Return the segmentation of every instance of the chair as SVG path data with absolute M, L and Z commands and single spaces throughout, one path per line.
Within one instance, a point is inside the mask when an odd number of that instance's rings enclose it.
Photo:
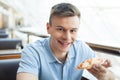
M 0 60 L 0 80 L 16 80 L 16 73 L 19 65 L 20 59 L 6 59 L 4 60 Z
M 22 44 L 22 40 L 15 38 L 4 38 L 0 39 L 0 50 L 14 49 L 19 48 L 17 47 L 23 48 Z
M 9 35 L 6 33 L 6 29 L 0 29 L 0 38 L 8 38 Z
M 0 38 L 8 38 L 8 34 L 4 33 L 0 33 Z

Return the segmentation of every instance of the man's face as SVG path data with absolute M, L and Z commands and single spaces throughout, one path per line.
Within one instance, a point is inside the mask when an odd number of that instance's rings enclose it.
M 47 24 L 47 32 L 51 35 L 51 39 L 50 44 L 51 47 L 54 52 L 67 52 L 69 49 L 71 45 L 72 45 L 76 38 L 78 30 L 79 25 L 80 21 L 79 23 L 79 18 L 77 16 L 67 17 L 55 17 L 55 15 L 52 19 L 51 25 L 49 24 Z

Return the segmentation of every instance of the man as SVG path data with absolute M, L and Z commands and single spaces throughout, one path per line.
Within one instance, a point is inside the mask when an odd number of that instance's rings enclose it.
M 47 23 L 47 32 L 51 35 L 49 36 L 51 37 L 40 40 L 36 41 L 36 42 L 29 45 L 23 49 L 22 54 L 22 58 L 19 67 L 17 75 L 17 80 L 81 80 L 83 70 L 78 70 L 76 69 L 77 65 L 85 60 L 90 58 L 95 57 L 95 55 L 91 49 L 83 42 L 79 40 L 76 40 L 77 35 L 80 22 L 80 13 L 78 9 L 73 5 L 68 3 L 61 3 L 52 7 L 49 20 L 49 23 Z M 113 80 L 114 78 L 114 77 L 111 72 L 106 68 L 109 67 L 110 67 L 110 63 L 107 59 L 104 64 L 101 65 L 99 64 L 94 65 L 91 69 L 87 70 L 91 73 L 97 78 L 100 80 Z

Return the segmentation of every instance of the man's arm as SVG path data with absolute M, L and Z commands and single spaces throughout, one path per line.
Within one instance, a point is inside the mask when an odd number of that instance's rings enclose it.
M 21 72 L 22 73 L 17 73 L 17 77 L 16 80 L 38 80 L 38 77 L 35 75 L 29 73 L 25 73 Z

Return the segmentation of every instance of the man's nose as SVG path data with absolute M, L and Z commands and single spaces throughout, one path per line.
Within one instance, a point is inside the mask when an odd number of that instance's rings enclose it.
M 71 35 L 70 32 L 66 32 L 63 34 L 63 38 L 66 40 L 70 40 L 71 39 Z

